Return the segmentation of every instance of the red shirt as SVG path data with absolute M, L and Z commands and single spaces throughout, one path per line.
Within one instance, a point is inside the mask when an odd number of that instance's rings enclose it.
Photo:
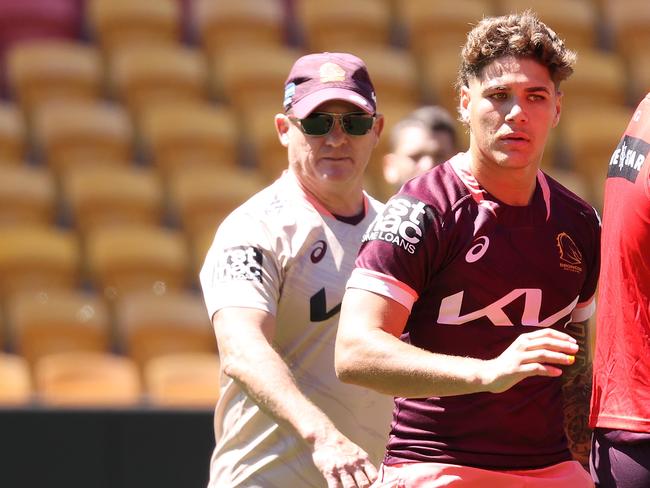
M 594 361 L 594 377 L 590 421 L 592 427 L 650 432 L 650 163 L 647 158 L 650 147 L 650 93 L 638 107 L 610 160 L 605 192 L 602 237 L 602 271 L 600 276 L 596 347 Z

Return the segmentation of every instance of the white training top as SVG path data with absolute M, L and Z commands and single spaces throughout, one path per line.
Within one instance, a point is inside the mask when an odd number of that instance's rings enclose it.
M 364 388 L 342 383 L 337 379 L 334 369 L 334 346 L 341 302 L 364 232 L 383 205 L 365 194 L 366 217 L 355 226 L 338 220 L 302 189 L 292 173 L 286 171 L 280 179 L 254 196 L 228 216 L 219 228 L 200 274 L 201 283 L 210 316 L 223 307 L 248 307 L 267 311 L 276 317 L 276 330 L 273 345 L 289 366 L 302 393 L 324 412 L 341 432 L 368 452 L 377 466 L 383 455 L 391 419 L 393 398 Z M 310 451 L 292 430 L 278 424 L 245 395 L 234 381 L 221 374 L 221 395 L 215 413 L 216 446 L 211 461 L 210 488 L 251 487 L 277 488 L 298 487 L 325 487 L 325 481 L 312 462 Z

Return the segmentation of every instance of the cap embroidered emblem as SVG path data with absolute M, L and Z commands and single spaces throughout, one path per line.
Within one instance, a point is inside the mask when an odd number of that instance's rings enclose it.
M 559 252 L 560 264 L 560 268 L 578 273 L 582 271 L 582 263 L 583 257 L 578 247 L 569 235 L 564 232 L 560 232 L 556 238 L 557 245 Z
M 334 63 L 328 62 L 320 66 L 319 71 L 320 79 L 321 83 L 340 82 L 345 80 L 345 71 L 338 65 Z

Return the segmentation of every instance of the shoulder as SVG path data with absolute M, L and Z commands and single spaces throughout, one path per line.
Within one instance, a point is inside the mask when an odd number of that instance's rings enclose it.
M 578 220 L 584 220 L 593 226 L 600 228 L 600 216 L 593 206 L 580 197 L 553 178 L 546 174 L 544 174 L 549 187 L 552 208 L 554 207 L 553 211 L 561 212 L 565 215 L 569 215 Z

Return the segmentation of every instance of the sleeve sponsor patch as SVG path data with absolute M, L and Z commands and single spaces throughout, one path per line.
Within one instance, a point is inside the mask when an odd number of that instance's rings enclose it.
M 410 254 L 414 254 L 424 235 L 425 231 L 432 219 L 433 215 L 432 209 L 423 202 L 410 196 L 400 195 L 389 200 L 385 206 L 383 212 L 377 216 L 363 237 L 363 242 L 378 240 L 388 242 L 405 250 Z
M 608 177 L 620 177 L 625 178 L 632 182 L 635 182 L 639 172 L 648 154 L 650 148 L 650 144 L 640 139 L 626 135 L 620 142 L 617 148 L 612 155 L 609 164 L 608 173 Z
M 256 281 L 262 282 L 262 270 L 263 256 L 261 250 L 255 247 L 238 246 L 224 250 L 218 261 L 216 281 L 222 282 L 227 281 Z

